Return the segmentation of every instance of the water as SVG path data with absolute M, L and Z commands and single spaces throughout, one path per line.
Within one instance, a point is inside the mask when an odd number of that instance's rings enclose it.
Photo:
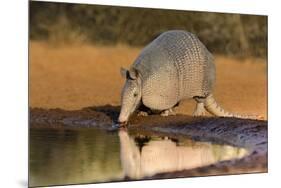
M 69 130 L 63 129 L 30 129 L 29 182 L 30 186 L 40 186 L 70 184 L 116 181 L 120 181 L 127 177 L 134 179 L 139 179 L 159 173 L 188 169 L 209 165 L 220 161 L 243 157 L 247 154 L 247 150 L 226 145 L 219 145 L 206 142 L 196 142 L 189 139 L 175 139 L 166 137 L 130 136 L 126 131 L 112 132 L 90 128 L 92 129 L 73 129 Z

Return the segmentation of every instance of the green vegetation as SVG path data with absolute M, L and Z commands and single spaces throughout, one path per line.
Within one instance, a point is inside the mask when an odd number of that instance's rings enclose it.
M 267 16 L 246 15 L 217 13 L 155 9 L 120 7 L 63 3 L 37 2 L 30 2 L 30 39 L 39 40 L 47 40 L 55 43 L 80 41 L 95 44 L 110 45 L 118 43 L 123 43 L 134 46 L 144 46 L 161 33 L 167 30 L 176 29 L 181 29 L 195 33 L 211 52 L 242 57 L 246 56 L 267 57 Z

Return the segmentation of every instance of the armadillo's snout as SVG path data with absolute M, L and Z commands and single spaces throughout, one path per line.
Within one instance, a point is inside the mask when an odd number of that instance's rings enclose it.
M 118 119 L 118 123 L 121 124 L 127 124 L 128 120 L 128 117 L 122 116 L 120 115 Z
M 121 124 L 126 124 L 128 121 L 130 114 L 128 110 L 126 109 L 128 108 L 124 108 L 124 105 L 122 105 L 118 119 L 118 123 Z

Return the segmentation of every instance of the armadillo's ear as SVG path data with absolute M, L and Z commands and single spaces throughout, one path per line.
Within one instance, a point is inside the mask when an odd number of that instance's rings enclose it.
M 121 67 L 120 69 L 120 73 L 123 78 L 127 78 L 128 69 L 127 71 L 125 68 Z
M 129 73 L 129 78 L 133 80 L 137 79 L 138 74 L 137 70 L 136 70 L 133 68 L 132 68 L 128 71 Z

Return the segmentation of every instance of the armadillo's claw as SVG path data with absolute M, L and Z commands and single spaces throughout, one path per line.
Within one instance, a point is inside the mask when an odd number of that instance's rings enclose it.
M 167 116 L 172 115 L 176 115 L 175 111 L 171 108 L 166 110 L 165 110 L 160 113 L 161 116 Z
M 195 117 L 205 116 L 206 115 L 205 111 L 197 112 L 199 111 L 194 111 L 192 115 Z
M 138 116 L 148 116 L 148 113 L 144 111 L 139 111 L 137 115 Z

